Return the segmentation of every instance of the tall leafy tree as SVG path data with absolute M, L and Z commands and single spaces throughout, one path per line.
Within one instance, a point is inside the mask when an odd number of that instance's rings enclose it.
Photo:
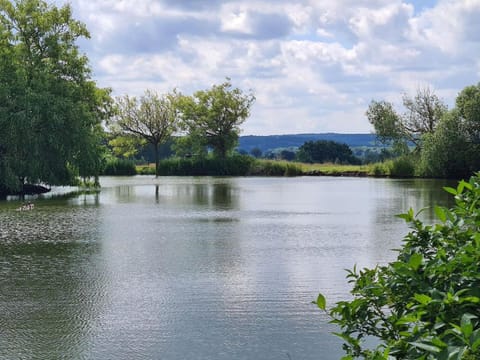
M 118 134 L 131 135 L 145 140 L 152 145 L 154 149 L 156 168 L 156 176 L 159 176 L 159 146 L 169 140 L 178 127 L 178 120 L 177 101 L 178 95 L 174 92 L 170 94 L 160 95 L 152 91 L 147 90 L 141 97 L 137 98 L 126 95 L 116 99 L 116 115 L 112 118 L 111 129 Z
M 400 148 L 409 142 L 415 144 L 418 150 L 421 148 L 422 137 L 426 134 L 432 134 L 435 130 L 439 122 L 443 115 L 447 110 L 446 106 L 429 87 L 418 89 L 414 97 L 405 94 L 402 99 L 406 111 L 402 114 L 398 114 L 395 110 L 392 103 L 384 101 L 372 101 L 366 113 L 368 120 L 374 127 L 376 133 L 381 141 L 393 141 L 394 145 Z
M 424 138 L 424 147 L 421 154 L 421 172 L 427 176 L 458 178 L 469 176 L 480 168 L 480 160 L 478 156 L 480 149 L 480 84 L 464 88 L 459 94 L 456 99 L 456 107 L 452 110 L 444 115 L 434 133 Z
M 19 191 L 25 183 L 69 184 L 76 175 L 95 176 L 99 175 L 101 149 L 99 142 L 102 130 L 101 121 L 106 118 L 110 101 L 109 90 L 97 88 L 92 80 L 87 58 L 81 54 L 75 42 L 80 38 L 88 38 L 89 34 L 84 24 L 73 19 L 70 6 L 57 7 L 40 0 L 20 0 L 14 1 L 0 0 L 0 68 L 2 74 L 0 94 L 0 150 L 0 184 L 4 192 Z
M 215 155 L 221 158 L 225 158 L 229 152 L 233 150 L 237 144 L 240 131 L 240 126 L 250 116 L 250 109 L 255 100 L 253 92 L 245 93 L 240 88 L 233 88 L 228 78 L 227 81 L 219 85 L 213 85 L 211 89 L 194 92 L 193 96 L 184 96 L 181 98 L 180 107 L 182 113 L 183 125 L 188 132 L 189 137 L 199 141 L 201 145 L 212 148 Z
M 475 143 L 480 144 L 480 82 L 476 85 L 468 86 L 462 90 L 459 94 L 456 99 L 456 107 L 462 120 L 466 125 L 466 127 L 470 140 Z

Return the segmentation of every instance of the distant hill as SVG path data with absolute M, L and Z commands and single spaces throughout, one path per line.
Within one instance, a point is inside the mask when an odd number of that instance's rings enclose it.
M 306 141 L 327 140 L 335 141 L 340 143 L 344 143 L 352 148 L 359 147 L 376 147 L 381 146 L 376 139 L 376 134 L 349 134 L 327 133 L 323 133 L 321 134 L 295 134 L 277 135 L 259 136 L 249 135 L 240 137 L 238 149 L 243 150 L 249 153 L 254 148 L 259 148 L 263 153 L 280 148 L 297 148 L 304 144 Z

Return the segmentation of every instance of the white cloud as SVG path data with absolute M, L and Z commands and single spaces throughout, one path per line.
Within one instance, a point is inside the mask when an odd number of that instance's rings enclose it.
M 384 39 L 402 41 L 408 20 L 413 15 L 413 6 L 411 5 L 400 3 L 395 4 L 395 3 L 379 8 L 359 8 L 354 15 L 350 18 L 349 23 L 350 27 L 355 35 L 361 39 Z
M 445 1 L 440 1 L 437 6 L 424 12 L 417 17 L 410 20 L 411 25 L 410 40 L 426 47 L 435 47 L 448 54 L 465 53 L 465 42 L 473 42 L 478 50 L 480 27 L 480 0 L 470 0 L 456 1 L 449 0 Z
M 430 85 L 445 97 L 453 96 L 465 86 L 477 82 L 480 75 L 478 56 L 480 52 L 480 0 L 438 0 L 427 8 L 421 0 L 302 0 L 294 2 L 283 0 L 213 0 L 202 2 L 195 0 L 96 0 L 72 0 L 74 16 L 85 22 L 92 35 L 92 40 L 82 45 L 90 58 L 95 75 L 100 85 L 112 87 L 115 94 L 140 94 L 147 88 L 163 92 L 177 88 L 188 93 L 209 87 L 230 77 L 236 87 L 255 90 L 257 98 L 251 117 L 244 125 L 244 134 L 268 134 L 294 132 L 370 132 L 370 127 L 364 113 L 371 99 L 399 100 L 403 92 L 414 92 L 419 85 Z

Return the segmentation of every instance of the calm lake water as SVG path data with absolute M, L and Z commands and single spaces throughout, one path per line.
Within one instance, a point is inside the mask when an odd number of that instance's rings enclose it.
M 440 188 L 446 184 L 440 181 L 313 177 L 287 178 L 155 178 L 138 176 L 127 178 L 101 178 L 102 190 L 98 193 L 34 199 L 35 209 L 24 212 L 14 211 L 22 202 L 16 200 L 0 201 L 0 359 L 307 359 L 338 360 L 341 356 L 341 342 L 329 333 L 334 330 L 323 313 L 311 304 L 319 292 L 325 293 L 329 303 L 347 298 L 349 288 L 345 278 L 345 267 L 368 266 L 392 260 L 408 228 L 403 221 L 393 216 L 412 207 L 417 210 L 438 203 L 446 206 L 449 197 Z M 422 215 L 427 222 L 433 221 L 433 210 L 426 210 Z

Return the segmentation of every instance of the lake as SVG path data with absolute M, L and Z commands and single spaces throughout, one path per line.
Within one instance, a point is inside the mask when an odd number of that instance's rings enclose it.
M 53 189 L 56 195 L 34 199 L 35 208 L 30 211 L 15 211 L 21 204 L 20 200 L 0 201 L 0 359 L 307 359 L 338 360 L 341 356 L 341 341 L 331 334 L 334 329 L 324 314 L 311 303 L 320 291 L 326 295 L 328 304 L 348 297 L 349 287 L 345 278 L 345 268 L 371 266 L 392 260 L 409 227 L 395 215 L 412 207 L 416 210 L 436 204 L 448 205 L 449 197 L 441 188 L 446 185 L 444 181 L 330 177 L 266 178 L 159 177 L 137 176 L 116 178 L 101 177 L 102 191 L 89 194 L 68 194 L 68 189 Z M 428 209 L 420 215 L 427 222 L 433 222 L 434 210 Z

